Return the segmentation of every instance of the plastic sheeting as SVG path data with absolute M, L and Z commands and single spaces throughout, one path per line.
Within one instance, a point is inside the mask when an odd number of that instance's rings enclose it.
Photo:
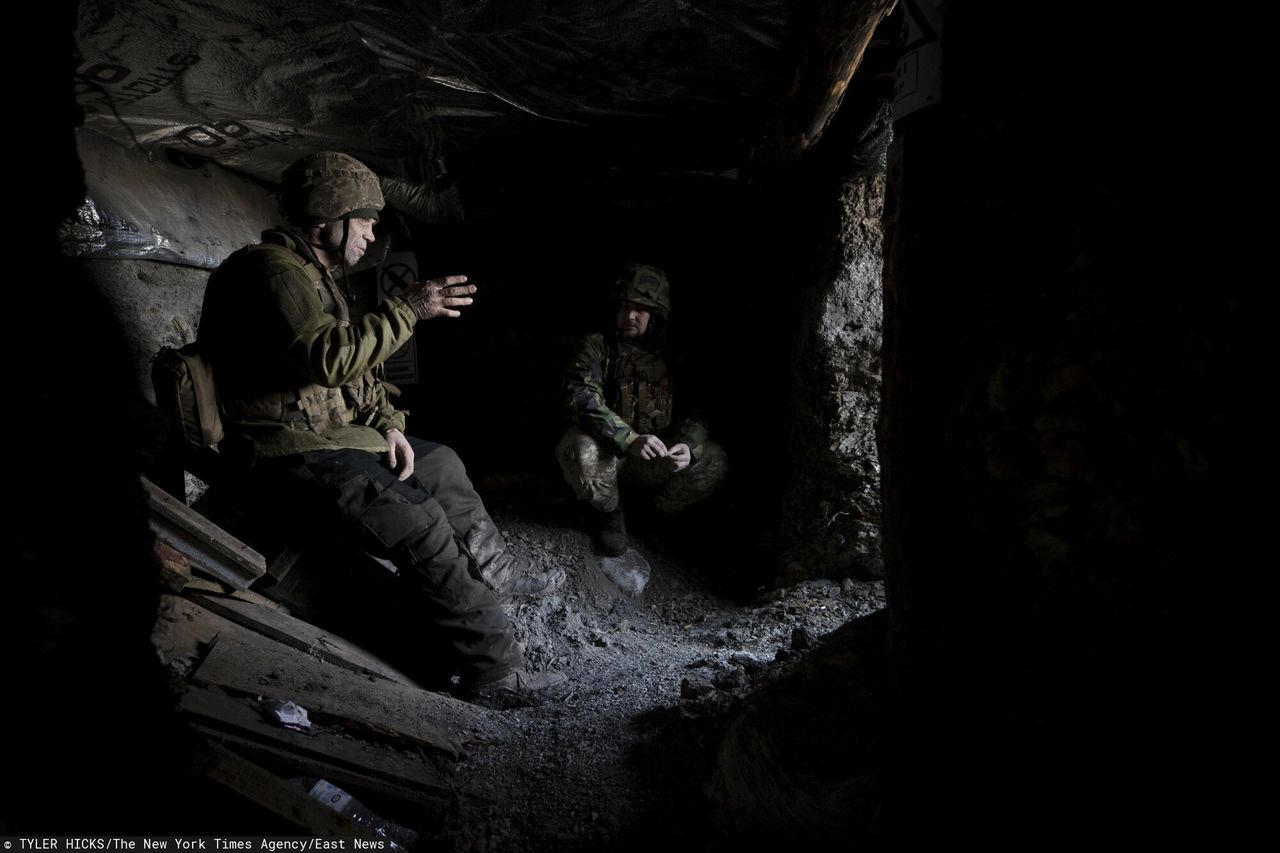
M 75 221 L 65 225 L 60 234 L 64 253 L 77 256 L 142 258 L 214 268 L 234 250 L 258 240 L 261 231 L 279 220 L 275 200 L 262 185 L 209 162 L 189 169 L 161 160 L 149 160 L 140 153 L 112 143 L 91 132 L 82 130 L 78 137 L 79 154 L 85 170 L 87 198 Z
M 102 0 L 82 3 L 79 16 L 77 90 L 89 127 L 124 145 L 144 149 L 175 148 L 272 180 L 298 152 L 337 147 L 367 161 L 386 174 L 421 182 L 443 134 L 525 129 L 529 119 L 586 124 L 621 118 L 642 121 L 737 102 L 761 89 L 763 61 L 778 57 L 785 15 L 783 0 L 687 2 L 668 0 L 620 2 L 431 2 L 300 2 L 296 0 L 232 0 L 210 3 L 176 0 Z
M 435 221 L 461 216 L 457 195 L 437 191 L 445 135 L 528 133 L 545 123 L 618 128 L 750 101 L 769 82 L 762 70 L 779 57 L 786 10 L 783 0 L 643 0 L 591 2 L 553 0 L 496 2 L 325 0 L 86 0 L 78 11 L 76 92 L 90 131 L 141 157 L 124 172 L 117 173 L 119 155 L 97 153 L 86 162 L 91 194 L 75 244 L 80 252 L 170 260 L 207 265 L 263 223 L 241 226 L 221 221 L 219 194 L 243 191 L 229 183 L 206 198 L 209 187 L 152 172 L 171 160 L 211 161 L 273 183 L 286 164 L 302 153 L 331 148 L 354 154 L 388 179 L 388 202 L 420 219 Z M 254 220 L 259 206 L 254 202 L 241 219 Z M 152 186 L 132 192 L 122 185 Z
M 763 60 L 779 54 L 785 16 L 783 0 L 685 2 L 674 0 L 498 2 L 232 0 L 215 4 L 177 0 L 103 0 L 82 3 L 77 38 L 82 60 L 77 70 L 79 98 L 95 128 L 125 143 L 178 146 L 268 178 L 291 158 L 278 150 L 340 146 L 358 155 L 396 157 L 419 141 L 430 146 L 442 130 L 484 130 L 522 115 L 585 124 L 604 116 L 651 118 L 735 101 L 760 87 Z

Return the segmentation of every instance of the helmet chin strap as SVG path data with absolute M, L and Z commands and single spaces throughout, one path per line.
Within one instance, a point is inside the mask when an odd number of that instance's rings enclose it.
M 346 216 L 342 217 L 343 228 L 342 239 L 338 245 L 320 243 L 308 241 L 309 245 L 329 253 L 336 253 L 339 258 L 342 269 L 342 289 L 346 294 L 349 301 L 353 299 L 348 280 L 347 269 L 345 258 L 345 250 L 349 240 L 350 224 L 350 218 Z
M 343 233 L 341 241 L 338 245 L 320 243 L 316 242 L 308 241 L 309 245 L 330 253 L 337 253 L 340 257 L 344 258 L 346 246 L 348 242 L 349 236 L 350 221 L 348 217 L 343 217 L 342 221 L 343 225 Z

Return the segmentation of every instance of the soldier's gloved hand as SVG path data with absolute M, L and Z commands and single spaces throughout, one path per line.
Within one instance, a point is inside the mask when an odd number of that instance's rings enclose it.
M 627 452 L 634 457 L 646 460 L 650 460 L 667 456 L 668 450 L 663 442 L 656 435 L 646 434 L 637 437 L 629 446 Z
M 416 282 L 405 289 L 400 296 L 406 300 L 419 320 L 424 320 L 439 316 L 458 317 L 462 314 L 454 309 L 472 304 L 473 300 L 468 294 L 474 293 L 477 289 L 475 285 L 467 285 L 467 275 L 458 275 L 438 279 Z
M 688 467 L 691 462 L 691 450 L 686 443 L 678 443 L 670 446 L 667 458 L 673 472 L 678 472 Z
M 388 445 L 387 462 L 392 471 L 396 473 L 399 480 L 404 481 L 413 473 L 415 455 L 411 445 L 400 430 L 393 428 L 386 431 L 385 435 Z

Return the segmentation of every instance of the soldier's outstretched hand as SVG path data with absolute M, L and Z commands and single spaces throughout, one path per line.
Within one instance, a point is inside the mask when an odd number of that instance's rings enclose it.
M 418 319 L 423 320 L 439 316 L 458 317 L 462 314 L 456 309 L 470 305 L 474 300 L 468 295 L 477 291 L 476 286 L 467 284 L 467 275 L 458 275 L 438 279 L 416 282 L 405 289 L 400 295 L 408 302 Z

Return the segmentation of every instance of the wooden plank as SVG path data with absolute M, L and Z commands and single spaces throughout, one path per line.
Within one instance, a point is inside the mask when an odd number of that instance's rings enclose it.
M 148 506 L 151 511 L 151 528 L 159 538 L 191 559 L 193 567 L 237 589 L 244 589 L 255 579 L 266 573 L 266 563 L 262 555 L 177 499 L 143 477 L 142 484 L 147 494 Z
M 414 684 L 412 679 L 354 644 L 280 611 L 267 609 L 252 603 L 224 597 L 195 593 L 189 598 L 207 609 L 256 632 L 332 665 L 360 674 L 410 685 Z
M 180 672 L 184 677 L 190 673 L 211 647 L 218 636 L 232 636 L 246 643 L 274 643 L 275 641 L 223 617 L 182 596 L 162 592 L 151 638 L 159 656 L 166 665 Z
M 302 549 L 296 545 L 286 545 L 272 562 L 268 569 L 268 573 L 274 583 L 283 582 L 297 565 L 302 556 Z
M 190 686 L 179 700 L 179 711 L 193 723 L 271 747 L 307 761 L 317 761 L 400 786 L 448 794 L 452 789 L 441 772 L 420 757 L 408 754 L 400 748 L 327 732 L 305 733 L 267 723 L 250 699 L 235 699 L 217 691 Z
M 462 741 L 467 730 L 489 727 L 486 715 L 480 708 L 441 694 L 382 680 L 375 680 L 318 662 L 307 654 L 282 646 L 253 646 L 231 637 L 221 638 L 191 677 L 194 682 L 220 686 L 245 693 L 290 700 L 307 709 L 315 720 L 319 714 L 339 720 L 350 727 L 458 756 L 463 753 Z
M 247 576 L 236 564 L 221 557 L 208 549 L 187 531 L 164 520 L 159 518 L 153 514 L 149 520 L 149 528 L 158 539 L 189 557 L 193 571 L 238 589 L 246 589 L 255 578 L 251 575 Z
M 227 588 L 219 582 L 215 580 L 209 580 L 201 578 L 191 578 L 183 587 L 182 592 L 199 592 L 219 594 L 225 592 Z
M 184 676 L 189 674 L 212 646 L 215 639 L 223 632 L 240 633 L 246 636 L 254 636 L 251 631 L 216 615 L 183 597 L 162 592 L 151 636 L 151 641 L 163 663 Z
M 209 746 L 211 761 L 206 773 L 210 778 L 238 792 L 251 801 L 317 836 L 378 839 L 372 829 L 360 825 L 315 800 L 307 793 L 219 744 L 211 742 Z
M 324 779 L 363 799 L 367 795 L 400 801 L 416 809 L 439 812 L 450 807 L 449 798 L 433 796 L 423 786 L 404 784 L 370 775 L 357 769 L 320 758 L 306 755 L 242 735 L 188 720 L 189 727 L 202 735 L 209 741 L 223 745 L 272 772 L 290 777 L 297 776 Z M 384 759 L 378 758 L 380 768 L 387 766 Z
M 274 611 L 282 611 L 288 616 L 288 610 L 281 604 L 251 589 L 239 589 L 227 591 L 219 590 L 215 594 L 256 605 Z

